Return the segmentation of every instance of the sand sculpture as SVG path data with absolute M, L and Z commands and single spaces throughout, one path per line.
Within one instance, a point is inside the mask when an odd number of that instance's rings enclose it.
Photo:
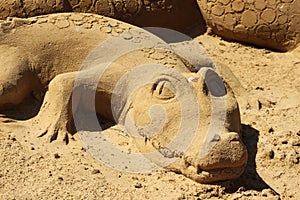
M 287 51 L 296 47 L 300 40 L 300 2 L 296 0 L 240 0 L 198 0 L 198 2 L 204 17 L 207 24 L 216 34 L 226 38 L 253 44 L 282 51 Z
M 153 1 L 139 0 L 128 0 L 124 1 L 114 0 L 100 0 L 96 1 L 86 0 L 82 0 L 36 1 L 32 0 L 20 1 L 10 0 L 0 2 L 0 19 L 4 19 L 10 16 L 27 17 L 58 12 L 89 12 L 111 17 L 142 27 L 151 26 L 170 28 L 194 36 L 204 33 L 206 28 L 205 20 L 208 26 L 212 28 L 213 32 L 227 39 L 248 43 L 281 51 L 287 51 L 296 47 L 300 40 L 300 12 L 300 3 L 296 0 L 271 0 L 273 1 L 261 0 L 257 1 L 251 0 L 236 1 L 228 0 L 192 0 L 183 1 L 179 0 L 172 1 L 168 0 L 157 0 Z M 202 14 L 204 15 L 205 21 L 203 19 Z
M 243 171 L 247 161 L 247 151 L 241 139 L 240 132 L 240 118 L 238 106 L 232 91 L 228 84 L 222 80 L 211 66 L 206 66 L 205 56 L 197 67 L 198 73 L 191 72 L 191 66 L 175 53 L 162 46 L 160 38 L 156 41 L 150 38 L 146 46 L 142 49 L 138 44 L 147 41 L 147 34 L 134 26 L 119 21 L 93 14 L 63 13 L 34 17 L 26 19 L 12 18 L 1 22 L 0 35 L 0 63 L 2 71 L 0 78 L 0 109 L 4 110 L 22 103 L 27 96 L 39 94 L 47 91 L 38 114 L 31 119 L 24 121 L 1 119 L 1 130 L 14 129 L 17 133 L 18 129 L 40 138 L 38 143 L 45 142 L 63 141 L 70 144 L 73 133 L 82 129 L 92 129 L 87 116 L 78 116 L 78 110 L 83 109 L 85 114 L 92 110 L 106 120 L 113 121 L 123 128 L 133 137 L 142 138 L 142 142 L 138 142 L 138 148 L 140 152 L 156 151 L 165 159 L 174 159 L 176 160 L 164 168 L 181 173 L 194 180 L 201 183 L 238 178 Z M 187 149 L 181 152 L 167 146 L 182 129 L 185 134 L 180 141 L 191 139 Z M 158 130 L 153 134 L 147 131 L 147 125 L 153 123 L 162 123 L 163 128 Z M 149 112 L 154 104 L 159 104 L 165 112 Z M 147 84 L 140 78 L 136 78 L 137 74 L 142 75 L 148 80 Z M 114 49 L 123 50 L 127 52 L 119 56 Z M 103 70 L 99 73 L 99 65 L 108 64 Z M 221 128 L 219 133 L 212 124 L 219 124 Z M 188 116 L 182 124 L 184 113 Z M 96 49 L 100 50 L 93 54 L 89 54 Z M 225 121 L 220 120 L 223 112 Z M 137 44 L 139 48 L 129 49 Z M 126 45 L 116 45 L 126 41 Z M 109 40 L 108 45 L 100 46 Z M 107 62 L 112 58 L 114 62 Z M 164 119 L 163 124 L 159 119 Z
M 178 0 L 173 1 L 169 0 L 160 0 L 156 1 L 144 0 L 127 0 L 123 1 L 119 0 L 98 0 L 94 1 L 90 0 L 47 0 L 39 1 L 31 0 L 21 1 L 9 0 L 0 2 L 0 19 L 5 19 L 10 16 L 13 17 L 19 17 L 23 18 L 46 14 L 61 12 L 84 12 L 93 13 L 114 18 L 135 25 L 143 27 L 153 26 L 173 29 L 187 33 L 188 32 L 198 32 L 202 33 L 205 32 L 204 22 L 200 11 L 195 1 L 191 0 L 182 1 Z

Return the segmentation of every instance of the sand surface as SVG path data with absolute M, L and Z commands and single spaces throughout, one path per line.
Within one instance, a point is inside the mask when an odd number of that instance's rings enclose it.
M 228 65 L 241 84 L 246 89 L 248 96 L 243 98 L 239 98 L 241 113 L 243 138 L 249 152 L 249 159 L 245 173 L 238 180 L 221 182 L 216 184 L 199 184 L 179 174 L 162 170 L 148 174 L 130 174 L 112 169 L 97 161 L 83 149 L 80 140 L 72 141 L 67 145 L 56 142 L 43 146 L 36 147 L 31 139 L 26 137 L 26 132 L 20 136 L 15 134 L 13 128 L 10 133 L 0 132 L 0 199 L 300 199 L 299 189 L 300 185 L 300 48 L 286 53 L 279 53 L 231 42 L 225 41 L 214 35 L 203 35 L 195 39 L 202 43 L 213 59 Z

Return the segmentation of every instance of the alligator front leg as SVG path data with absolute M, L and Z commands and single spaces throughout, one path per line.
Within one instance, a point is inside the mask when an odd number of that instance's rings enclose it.
M 32 119 L 28 120 L 28 125 L 32 124 L 33 130 L 38 130 L 38 137 L 46 137 L 48 142 L 51 142 L 56 140 L 63 141 L 67 144 L 72 136 L 72 113 L 71 104 L 73 84 L 76 76 L 77 72 L 70 72 L 72 73 L 67 73 L 56 76 L 50 83 L 42 105 L 40 111 L 37 116 Z

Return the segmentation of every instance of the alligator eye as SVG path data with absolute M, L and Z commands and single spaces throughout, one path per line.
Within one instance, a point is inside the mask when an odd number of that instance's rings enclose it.
M 165 100 L 171 99 L 175 97 L 175 94 L 173 89 L 172 91 L 172 87 L 169 81 L 168 81 L 162 80 L 164 81 L 159 81 L 159 82 L 154 84 L 152 88 L 152 94 L 157 98 Z

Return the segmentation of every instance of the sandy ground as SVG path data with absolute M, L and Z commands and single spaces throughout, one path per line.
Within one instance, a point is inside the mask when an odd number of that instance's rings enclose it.
M 148 174 L 129 174 L 114 170 L 97 161 L 82 148 L 79 140 L 71 141 L 69 145 L 64 145 L 54 142 L 45 146 L 36 147 L 34 142 L 23 133 L 21 137 L 15 134 L 13 129 L 10 133 L 0 132 L 0 199 L 300 199 L 300 63 L 300 48 L 288 53 L 280 53 L 225 41 L 214 35 L 204 35 L 195 39 L 203 44 L 213 59 L 227 64 L 250 96 L 240 98 L 243 139 L 249 151 L 249 158 L 247 168 L 241 178 L 233 181 L 227 181 L 214 184 L 200 184 L 192 181 L 182 175 L 171 172 L 159 171 Z M 245 103 L 246 99 L 249 103 Z

